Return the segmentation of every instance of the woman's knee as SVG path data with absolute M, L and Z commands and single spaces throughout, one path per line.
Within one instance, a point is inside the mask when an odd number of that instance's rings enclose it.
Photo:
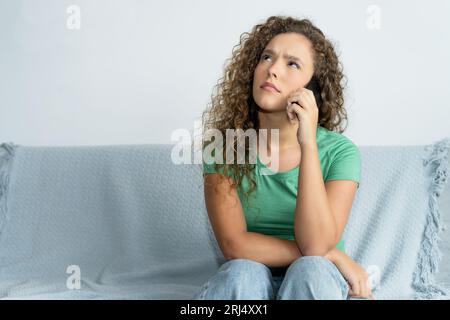
M 304 281 L 311 282 L 324 280 L 324 276 L 331 276 L 333 271 L 331 267 L 333 263 L 326 258 L 321 256 L 304 256 L 294 261 L 288 268 L 286 276 L 295 274 L 296 278 Z
M 305 256 L 298 259 L 291 264 L 287 270 L 284 282 L 286 282 L 279 292 L 282 297 L 283 293 L 289 299 L 343 299 L 346 294 L 347 289 L 346 284 L 339 271 L 330 260 L 321 256 Z
M 297 269 L 299 268 L 305 271 L 313 271 L 314 269 L 321 268 L 328 270 L 330 265 L 332 262 L 328 259 L 322 256 L 302 256 L 293 262 L 289 267 L 291 269 Z
M 247 259 L 233 259 L 222 264 L 217 273 L 205 283 L 197 299 L 226 299 L 237 300 L 244 299 L 267 300 L 273 298 L 273 289 L 270 269 L 262 263 Z
M 223 264 L 220 268 L 221 271 L 226 271 L 229 276 L 231 280 L 235 280 L 239 282 L 245 281 L 249 281 L 251 283 L 255 281 L 260 283 L 270 281 L 271 277 L 271 273 L 269 267 L 259 262 L 249 259 L 240 258 L 238 259 L 233 259 L 229 260 Z

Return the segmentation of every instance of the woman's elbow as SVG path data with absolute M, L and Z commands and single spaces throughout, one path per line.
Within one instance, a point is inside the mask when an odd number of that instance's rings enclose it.
M 313 249 L 308 249 L 300 250 L 302 256 L 324 256 L 330 251 L 328 250 L 323 250 L 315 248 L 311 248 Z
M 223 254 L 225 259 L 228 260 L 237 259 L 241 257 L 239 250 L 237 250 L 241 247 L 238 245 L 236 245 L 235 241 L 230 241 L 228 242 L 224 243 L 222 252 Z
M 300 250 L 302 256 L 325 256 L 335 247 L 333 246 L 318 245 L 308 246 L 303 246 L 299 245 L 299 252 Z

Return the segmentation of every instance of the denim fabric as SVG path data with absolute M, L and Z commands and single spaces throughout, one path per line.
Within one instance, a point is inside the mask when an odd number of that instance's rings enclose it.
M 335 265 L 329 260 L 321 256 L 306 256 L 298 259 L 286 268 L 271 268 L 261 263 L 247 259 L 234 259 L 226 261 L 213 276 L 206 282 L 195 296 L 193 300 L 311 300 L 343 300 L 350 299 L 348 295 L 349 287 L 345 279 Z

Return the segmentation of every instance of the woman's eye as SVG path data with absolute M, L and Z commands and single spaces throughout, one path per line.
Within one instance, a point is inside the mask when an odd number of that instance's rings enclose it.
M 296 63 L 291 61 L 289 64 L 290 66 L 290 64 L 294 64 L 298 70 L 299 69 L 300 69 L 299 65 Z M 266 57 L 270 57 L 270 55 L 264 54 L 266 55 L 262 55 L 261 60 L 265 60 Z
M 297 68 L 299 68 L 299 65 L 297 63 L 293 62 L 292 63 L 292 64 L 296 65 Z

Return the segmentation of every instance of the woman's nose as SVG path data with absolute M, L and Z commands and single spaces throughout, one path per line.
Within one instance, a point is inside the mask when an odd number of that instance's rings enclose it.
M 278 74 L 278 65 L 276 61 L 275 63 L 274 63 L 268 68 L 268 72 L 269 76 L 272 76 L 276 78 Z

